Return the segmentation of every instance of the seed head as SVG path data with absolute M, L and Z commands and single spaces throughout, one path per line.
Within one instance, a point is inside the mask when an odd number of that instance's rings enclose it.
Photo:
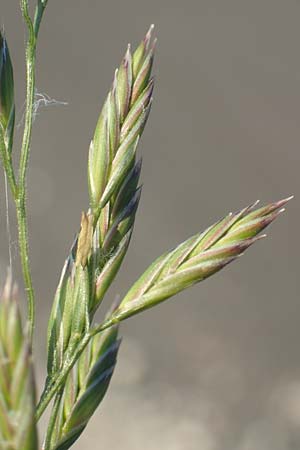
M 153 263 L 133 286 L 110 318 L 111 322 L 115 323 L 161 302 L 194 284 L 204 280 L 218 271 L 243 254 L 245 250 L 264 235 L 258 236 L 261 231 L 277 218 L 283 210 L 283 206 L 291 199 L 289 198 L 268 205 L 257 210 L 253 210 L 257 203 L 253 204 L 234 214 L 230 213 L 223 219 L 213 225 L 203 232 L 198 234 L 187 240 L 170 252 L 165 253 Z

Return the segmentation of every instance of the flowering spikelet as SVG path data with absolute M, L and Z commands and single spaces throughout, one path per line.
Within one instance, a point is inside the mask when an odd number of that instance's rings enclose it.
M 90 148 L 88 170 L 90 198 L 90 202 L 94 213 L 105 206 L 124 181 L 130 170 L 134 165 L 137 144 L 146 123 L 152 102 L 153 82 L 151 75 L 155 41 L 151 46 L 151 40 L 152 26 L 133 56 L 129 45 L 119 68 L 116 71 L 112 87 L 108 95 L 99 119 Z M 104 234 L 109 224 L 107 220 L 103 219 L 102 230 Z M 108 210 L 107 218 L 111 215 Z
M 202 281 L 220 270 L 239 256 L 251 245 L 263 236 L 257 236 L 261 231 L 276 219 L 289 199 L 284 199 L 253 211 L 257 202 L 234 214 L 230 213 L 224 218 L 203 232 L 187 240 L 170 252 L 165 253 L 153 263 L 132 287 L 111 317 L 108 322 L 115 323 L 157 304 L 198 282 Z
M 20 315 L 16 297 L 16 290 L 12 288 L 11 279 L 8 277 L 5 288 L 0 300 L 0 448 L 11 450 L 38 450 L 36 425 L 35 424 L 35 387 L 33 377 L 32 365 L 30 348 L 27 339 L 23 333 Z
M 113 83 L 100 116 L 90 148 L 88 169 L 90 200 L 91 208 L 97 222 L 96 226 L 94 244 L 94 267 L 100 267 L 93 294 L 94 310 L 98 307 L 107 289 L 113 280 L 127 251 L 140 198 L 141 190 L 138 186 L 141 169 L 141 161 L 136 161 L 136 155 L 137 145 L 145 126 L 151 107 L 154 82 L 151 73 L 154 55 L 155 41 L 151 43 L 153 26 L 151 26 L 147 34 L 133 54 L 129 45 L 119 68 L 116 71 Z

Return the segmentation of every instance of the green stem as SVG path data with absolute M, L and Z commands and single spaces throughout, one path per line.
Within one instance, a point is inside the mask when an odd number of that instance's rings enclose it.
M 56 396 L 53 407 L 48 424 L 48 426 L 46 436 L 43 447 L 43 450 L 51 450 L 51 443 L 52 437 L 56 422 L 57 416 L 57 415 L 59 411 L 60 404 L 64 389 L 61 389 Z
M 67 352 L 65 356 L 65 362 L 61 370 L 49 379 L 43 392 L 36 411 L 36 417 L 38 421 L 43 413 L 54 396 L 61 388 L 64 384 L 67 377 L 70 371 L 91 339 L 92 335 L 93 334 L 87 333 L 79 343 L 76 348 L 71 355 Z
M 26 203 L 26 195 L 27 189 L 26 184 L 26 180 L 32 132 L 35 91 L 36 44 L 41 21 L 46 5 L 46 1 L 39 0 L 35 16 L 34 22 L 31 20 L 28 9 L 28 0 L 21 0 L 21 8 L 25 22 L 27 26 L 29 35 L 26 50 L 26 101 L 25 122 L 20 159 L 17 196 L 15 196 L 17 215 L 20 255 L 26 292 L 28 300 L 28 310 L 29 332 L 32 341 L 35 323 L 35 298 L 29 259 L 28 230 Z
M 24 17 L 29 29 L 29 38 L 26 50 L 26 73 L 27 77 L 26 88 L 26 106 L 24 131 L 20 159 L 18 183 L 19 188 L 16 200 L 16 204 L 18 228 L 20 255 L 24 279 L 25 289 L 27 293 L 28 307 L 29 335 L 32 341 L 35 321 L 35 298 L 29 260 L 28 229 L 26 205 L 26 178 L 30 148 L 32 130 L 35 87 L 35 58 L 36 46 L 35 37 L 33 34 L 33 27 L 30 19 L 23 9 Z
M 76 347 L 74 351 L 70 352 L 71 354 L 66 353 L 65 358 L 65 362 L 61 370 L 47 381 L 46 386 L 43 392 L 38 405 L 36 415 L 38 421 L 54 396 L 62 388 L 69 373 L 72 368 L 88 344 L 91 338 L 97 334 L 114 325 L 116 322 L 112 320 L 107 319 L 105 322 L 97 327 L 90 329 L 85 335 Z
M 30 268 L 29 258 L 28 235 L 28 230 L 26 210 L 25 201 L 25 196 L 17 197 L 16 203 L 16 207 L 18 227 L 19 249 L 24 281 L 25 289 L 27 293 L 28 303 L 28 311 L 29 333 L 30 339 L 32 340 L 34 330 L 35 318 L 35 303 L 34 292 Z

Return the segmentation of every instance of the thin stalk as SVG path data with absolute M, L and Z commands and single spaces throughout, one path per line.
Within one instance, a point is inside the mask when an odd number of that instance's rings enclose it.
M 32 132 L 35 91 L 36 44 L 39 29 L 46 3 L 39 1 L 36 11 L 34 23 L 31 19 L 28 10 L 28 0 L 21 0 L 21 8 L 25 22 L 27 26 L 29 35 L 26 50 L 26 100 L 25 121 L 20 160 L 18 182 L 18 190 L 16 199 L 16 204 L 18 228 L 19 244 L 21 262 L 23 273 L 25 288 L 28 300 L 28 312 L 29 332 L 30 338 L 32 341 L 35 323 L 35 298 L 29 259 L 28 231 L 28 227 L 26 203 L 26 195 L 27 189 L 26 184 L 26 180 Z
M 47 432 L 43 447 L 43 450 L 51 450 L 51 444 L 52 434 L 55 426 L 57 415 L 59 411 L 60 403 L 63 393 L 64 389 L 61 389 L 58 393 L 54 401 L 53 409 L 52 410 L 48 424 Z
M 26 51 L 26 100 L 25 123 L 21 151 L 18 182 L 19 188 L 16 203 L 19 243 L 20 255 L 26 293 L 27 291 L 28 307 L 29 337 L 32 341 L 35 321 L 35 299 L 29 259 L 28 230 L 26 203 L 26 176 L 28 164 L 32 131 L 33 117 L 35 82 L 35 61 L 36 41 L 34 33 L 32 21 L 29 15 L 27 2 L 22 0 L 21 4 L 23 16 L 28 28 L 29 36 Z
M 54 396 L 60 390 L 64 383 L 70 371 L 74 365 L 89 342 L 93 335 L 89 332 L 83 338 L 79 343 L 72 354 L 66 356 L 66 361 L 61 371 L 54 375 L 48 382 L 43 392 L 36 411 L 36 419 L 39 420 L 43 413 Z
M 37 406 L 36 415 L 36 419 L 39 420 L 43 413 L 54 396 L 61 388 L 64 384 L 67 377 L 70 371 L 88 344 L 91 338 L 97 334 L 114 325 L 119 321 L 108 320 L 109 318 L 100 325 L 94 328 L 92 328 L 87 332 L 83 338 L 75 348 L 74 352 L 70 355 L 66 355 L 65 360 L 66 362 L 64 366 L 61 371 L 51 378 L 48 382 L 42 394 L 39 402 Z
M 17 198 L 16 207 L 18 228 L 19 250 L 23 274 L 25 289 L 27 293 L 28 303 L 28 311 L 29 333 L 30 340 L 32 340 L 34 330 L 35 318 L 35 299 L 31 273 L 29 259 L 28 232 L 27 218 L 25 200 L 25 195 Z

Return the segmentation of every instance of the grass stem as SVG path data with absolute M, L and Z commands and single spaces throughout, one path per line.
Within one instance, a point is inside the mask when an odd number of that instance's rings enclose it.
M 35 323 L 35 297 L 29 259 L 28 228 L 26 201 L 27 186 L 26 185 L 26 179 L 30 150 L 34 112 L 35 88 L 36 49 L 36 44 L 41 21 L 47 2 L 39 1 L 36 10 L 34 22 L 31 19 L 28 8 L 28 0 L 21 0 L 21 8 L 24 19 L 28 29 L 28 40 L 26 48 L 26 99 L 25 122 L 21 150 L 18 180 L 18 189 L 15 197 L 17 214 L 18 230 L 20 255 L 25 287 L 27 293 L 28 305 L 29 334 L 31 341 L 33 336 Z

